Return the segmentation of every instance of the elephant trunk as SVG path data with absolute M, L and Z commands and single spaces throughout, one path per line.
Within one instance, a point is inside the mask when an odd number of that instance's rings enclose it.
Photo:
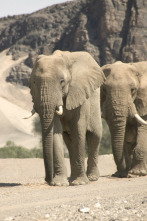
M 115 162 L 117 166 L 117 170 L 120 171 L 120 172 L 125 170 L 126 168 L 125 158 L 124 153 L 124 144 L 125 134 L 126 122 L 126 118 L 124 117 L 117 117 L 117 119 L 110 125 L 109 125 L 111 133 L 112 147 L 113 154 Z
M 114 92 L 110 91 L 109 95 L 108 100 L 107 99 L 108 104 L 106 112 L 107 120 L 110 130 L 111 135 L 112 149 L 115 162 L 117 166 L 117 169 L 119 172 L 124 171 L 126 170 L 126 166 L 124 152 L 125 134 L 127 118 L 129 113 L 128 106 L 127 107 L 128 100 L 126 95 L 125 93 L 122 97 L 122 90 L 121 92 L 115 91 Z
M 136 108 L 133 102 L 131 97 L 128 97 L 128 94 L 122 90 L 118 91 L 117 90 L 109 93 L 107 114 L 108 118 L 107 120 L 108 122 L 111 134 L 112 146 L 113 154 L 115 162 L 117 166 L 117 169 L 119 172 L 124 171 L 128 168 L 125 167 L 127 167 L 125 157 L 125 139 L 126 125 L 128 118 L 134 118 L 137 112 Z
M 62 115 L 63 111 L 63 108 L 62 93 L 58 90 L 59 86 L 54 81 L 51 77 L 41 77 L 37 76 L 39 77 L 32 78 L 31 85 L 31 92 L 34 104 L 34 110 L 39 114 L 41 123 L 42 131 L 42 135 L 43 153 L 44 161 L 46 176 L 45 180 L 49 183 L 51 182 L 54 175 L 54 171 L 53 160 L 54 162 L 53 155 L 53 138 L 54 116 L 56 112 L 58 115 Z
M 53 116 L 51 117 L 50 115 L 50 119 L 46 117 L 42 117 L 41 115 L 40 119 L 41 119 L 42 132 L 42 136 L 43 152 L 44 161 L 46 176 L 45 180 L 49 183 L 52 181 L 53 176 L 54 172 L 53 161 Z
M 41 85 L 39 92 L 40 92 L 39 101 L 36 106 L 37 106 L 38 112 L 40 117 L 42 130 L 42 135 L 43 153 L 44 161 L 46 176 L 45 180 L 49 183 L 51 182 L 54 174 L 53 157 L 53 135 L 54 117 L 56 106 L 55 102 L 56 102 L 55 98 L 54 100 L 50 91 L 54 91 L 50 89 L 54 87 L 50 87 L 53 85 L 48 85 L 50 86 L 49 88 L 45 80 Z

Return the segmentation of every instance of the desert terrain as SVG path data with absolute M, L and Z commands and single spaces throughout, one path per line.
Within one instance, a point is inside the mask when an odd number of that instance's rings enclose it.
M 6 143 L 8 141 L 13 141 L 16 145 L 21 145 L 27 148 L 31 148 L 37 146 L 39 142 L 39 137 L 33 133 L 33 121 L 35 117 L 34 115 L 31 119 L 26 120 L 22 119 L 25 116 L 31 111 L 32 107 L 32 102 L 29 88 L 25 87 L 21 87 L 20 85 L 14 85 L 10 83 L 6 82 L 6 77 L 8 76 L 8 72 L 10 68 L 23 61 L 26 57 L 26 56 L 23 57 L 15 61 L 13 60 L 12 59 L 11 55 L 7 56 L 6 57 L 7 50 L 4 50 L 4 51 L 0 53 L 0 137 L 1 135 L 0 143 L 0 147 L 3 147 Z
M 103 155 L 99 157 L 99 163 L 100 177 L 98 181 L 86 185 L 80 186 L 55 187 L 47 185 L 44 180 L 44 168 L 43 159 L 0 159 L 0 221 L 13 221 L 11 220 L 20 221 L 54 221 L 58 220 L 63 221 L 81 221 L 85 220 L 108 221 L 147 221 L 147 176 L 134 178 L 114 178 L 110 176 L 116 170 L 112 155 Z M 68 177 L 70 174 L 69 160 L 65 159 Z

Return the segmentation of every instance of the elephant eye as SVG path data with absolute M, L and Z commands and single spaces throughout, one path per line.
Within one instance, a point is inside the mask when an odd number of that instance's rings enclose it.
M 62 79 L 60 81 L 61 86 L 64 87 L 65 85 L 65 81 L 66 80 Z
M 131 92 L 133 96 L 136 92 L 136 88 L 132 87 L 134 88 L 131 88 Z

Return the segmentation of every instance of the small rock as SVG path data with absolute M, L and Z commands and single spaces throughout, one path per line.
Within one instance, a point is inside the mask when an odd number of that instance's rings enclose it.
M 138 211 L 134 209 L 133 208 L 132 213 L 136 214 L 137 212 Z
M 50 218 L 50 216 L 51 215 L 47 214 L 46 213 L 45 218 Z
M 143 203 L 141 204 L 146 204 L 147 202 L 147 200 L 145 200 L 141 202 Z
M 137 213 L 136 216 L 140 218 L 141 218 L 141 214 Z
M 12 221 L 13 219 L 13 217 L 8 217 L 3 221 Z
M 82 208 L 77 211 L 84 213 L 89 213 L 90 209 L 91 208 L 86 207 L 84 208 Z
M 132 208 L 128 206 L 124 208 L 127 210 L 130 210 Z
M 126 200 L 122 201 L 126 204 L 127 204 L 127 201 Z
M 99 202 L 97 202 L 94 206 L 94 207 L 99 208 L 101 208 L 101 206 Z

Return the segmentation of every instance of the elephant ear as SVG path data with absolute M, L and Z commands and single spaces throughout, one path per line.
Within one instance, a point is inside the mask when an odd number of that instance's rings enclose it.
M 107 64 L 103 66 L 102 65 L 102 70 L 106 78 L 110 75 L 111 71 L 111 64 Z M 101 104 L 101 108 L 106 98 L 105 84 L 104 83 L 101 87 L 101 91 L 100 95 L 101 99 L 100 98 Z
M 106 78 L 108 77 L 111 71 L 111 64 L 107 64 L 103 66 L 102 67 L 102 71 L 103 71 Z
M 116 61 L 115 63 L 111 64 L 107 64 L 103 66 L 102 67 L 102 71 L 103 71 L 106 78 L 110 75 L 112 69 L 116 67 L 116 65 L 119 65 L 124 64 L 120 61 Z
M 69 88 L 69 89 L 66 100 L 66 108 L 69 110 L 74 109 L 83 104 L 92 94 L 96 89 L 102 85 L 105 79 L 103 72 L 99 66 L 89 53 L 85 52 L 74 52 L 70 53 L 70 64 L 71 64 L 70 68 L 71 78 L 71 82 Z
M 147 62 L 138 62 L 133 64 L 137 69 L 138 73 L 137 76 L 139 78 L 140 86 L 139 84 L 139 89 L 138 89 L 136 98 L 134 102 L 136 106 L 136 108 L 140 116 L 144 116 L 147 115 Z

